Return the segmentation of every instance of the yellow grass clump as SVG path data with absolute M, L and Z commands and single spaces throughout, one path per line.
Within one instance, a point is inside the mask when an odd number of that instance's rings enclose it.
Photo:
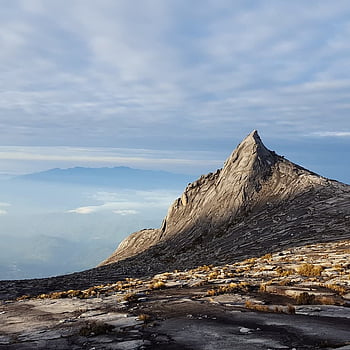
M 301 275 L 309 277 L 319 276 L 321 275 L 324 268 L 320 265 L 315 265 L 308 263 L 304 263 L 306 264 L 302 264 L 297 270 L 297 272 Z

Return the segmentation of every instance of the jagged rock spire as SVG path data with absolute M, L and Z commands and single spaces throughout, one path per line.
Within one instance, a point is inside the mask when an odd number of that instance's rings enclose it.
M 258 160 L 261 164 L 270 165 L 275 161 L 275 154 L 267 149 L 261 140 L 257 130 L 254 130 L 240 143 L 225 162 L 224 167 L 229 167 L 228 171 L 236 170 L 239 171 L 246 169 L 254 164 L 254 162 Z
M 159 229 L 141 231 L 133 234 L 123 241 L 116 251 L 104 264 L 123 259 L 139 253 L 154 245 L 167 241 L 176 237 L 178 246 L 185 250 L 186 244 L 203 240 L 204 235 L 209 237 L 219 230 L 228 230 L 233 225 L 246 217 L 250 213 L 266 207 L 267 203 L 282 201 L 322 184 L 326 180 L 286 160 L 264 146 L 256 130 L 254 130 L 239 144 L 226 161 L 223 168 L 207 175 L 203 175 L 199 179 L 188 185 L 180 198 L 176 199 L 168 211 L 167 215 Z

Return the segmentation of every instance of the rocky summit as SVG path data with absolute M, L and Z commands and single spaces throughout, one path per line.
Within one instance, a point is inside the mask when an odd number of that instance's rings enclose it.
M 238 146 L 226 161 L 222 169 L 201 177 L 187 186 L 181 197 L 175 200 L 159 228 L 143 230 L 132 234 L 124 240 L 113 254 L 96 268 L 72 274 L 50 278 L 14 281 L 0 281 L 0 349 L 179 349 L 198 350 L 313 349 L 350 349 L 350 186 L 315 174 L 287 160 L 264 146 L 257 132 L 253 131 Z
M 159 229 L 147 229 L 133 233 L 123 241 L 112 255 L 95 268 L 67 275 L 41 279 L 0 282 L 0 299 L 14 298 L 24 294 L 35 294 L 68 289 L 83 289 L 93 285 L 112 282 L 127 277 L 151 276 L 153 274 L 176 269 L 183 270 L 206 264 L 220 265 L 283 250 L 287 248 L 316 243 L 336 241 L 350 239 L 350 186 L 318 175 L 295 164 L 265 147 L 259 136 L 257 131 L 252 131 L 238 146 L 226 160 L 222 169 L 202 176 L 195 182 L 188 184 L 182 195 L 171 206 Z
M 350 186 L 317 175 L 289 161 L 266 148 L 260 138 L 257 131 L 253 131 L 238 146 L 226 161 L 223 168 L 207 175 L 203 175 L 196 181 L 188 185 L 180 198 L 176 199 L 170 208 L 160 228 L 144 230 L 132 234 L 123 241 L 115 252 L 100 265 L 115 263 L 128 258 L 127 266 L 143 266 L 144 270 L 152 272 L 159 271 L 165 268 L 175 269 L 203 264 L 220 264 L 303 244 L 338 240 L 350 238 Z

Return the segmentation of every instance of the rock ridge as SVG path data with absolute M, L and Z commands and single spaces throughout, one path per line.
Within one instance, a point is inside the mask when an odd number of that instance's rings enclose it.
M 144 277 L 167 271 L 192 269 L 202 265 L 220 265 L 231 264 L 245 259 L 312 244 L 350 240 L 350 186 L 333 180 L 326 179 L 295 164 L 265 147 L 256 131 L 252 131 L 230 155 L 222 168 L 213 173 L 201 176 L 198 180 L 188 185 L 180 198 L 176 199 L 170 208 L 160 228 L 143 230 L 132 234 L 121 243 L 115 253 L 98 267 L 72 274 L 40 279 L 13 281 L 0 281 L 0 299 L 11 299 L 24 294 L 36 295 L 42 293 L 72 289 L 83 289 L 132 277 Z
M 100 264 L 103 265 L 129 258 L 145 251 L 151 247 L 174 237 L 190 245 L 194 242 L 201 243 L 205 240 L 211 239 L 216 231 L 226 229 L 251 214 L 271 204 L 291 200 L 302 193 L 306 193 L 330 185 L 332 181 L 307 170 L 289 161 L 266 148 L 255 129 L 243 140 L 226 160 L 222 169 L 218 169 L 215 173 L 210 173 L 187 185 L 181 197 L 174 201 L 162 223 L 160 228 L 139 231 L 132 234 L 124 240 L 110 257 Z

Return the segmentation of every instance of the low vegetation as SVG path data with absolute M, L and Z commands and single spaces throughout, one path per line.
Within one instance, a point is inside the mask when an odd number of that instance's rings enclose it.
M 302 264 L 297 270 L 297 271 L 300 275 L 310 277 L 317 276 L 321 276 L 322 271 L 324 270 L 323 266 L 310 264 L 311 263 L 304 263 L 306 264 Z
M 309 294 L 308 292 L 304 292 L 300 294 L 296 297 L 296 303 L 300 305 L 306 305 L 315 304 L 316 299 L 314 294 Z
M 36 296 L 24 295 L 16 299 L 21 301 L 33 298 L 39 299 L 78 298 L 82 299 L 93 298 L 115 295 L 118 302 L 126 302 L 135 306 L 144 301 L 150 294 L 155 293 L 165 288 L 187 288 L 190 295 L 194 290 L 193 299 L 215 300 L 215 296 L 226 295 L 240 295 L 249 300 L 244 306 L 244 300 L 241 305 L 256 311 L 293 313 L 293 308 L 287 303 L 299 305 L 322 304 L 350 305 L 346 297 L 350 292 L 350 269 L 349 258 L 342 249 L 347 243 L 338 242 L 334 243 L 314 245 L 313 249 L 307 248 L 295 248 L 293 253 L 288 251 L 275 254 L 266 254 L 259 258 L 251 258 L 243 261 L 221 266 L 205 265 L 189 270 L 181 271 L 166 272 L 144 279 L 130 278 L 111 284 L 93 286 L 85 290 L 72 290 L 53 292 Z M 260 302 L 250 301 L 251 296 L 263 302 L 266 298 L 273 298 L 279 294 L 285 301 L 285 305 L 267 305 Z M 139 319 L 146 322 L 147 317 L 140 314 Z M 338 253 L 334 246 L 341 248 Z M 312 255 L 307 254 L 312 250 Z M 331 248 L 327 252 L 327 247 Z
M 141 322 L 147 323 L 151 320 L 151 316 L 147 314 L 143 313 L 138 315 L 138 320 L 143 321 Z
M 266 312 L 278 313 L 295 314 L 295 308 L 293 305 L 289 304 L 285 306 L 283 305 L 271 305 L 273 306 L 268 305 L 258 304 L 248 300 L 247 302 L 246 300 L 245 307 L 247 308 L 255 311 Z
M 149 284 L 149 288 L 152 290 L 159 289 L 161 289 L 165 287 L 165 283 L 162 281 L 151 281 L 153 282 Z

